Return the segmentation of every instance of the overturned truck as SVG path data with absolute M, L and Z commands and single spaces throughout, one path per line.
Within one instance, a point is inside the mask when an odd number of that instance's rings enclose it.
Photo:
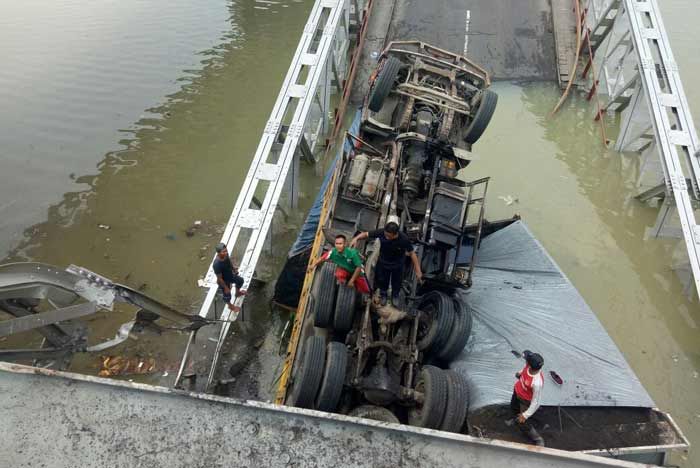
M 314 327 L 325 330 L 326 336 L 308 336 L 304 346 L 304 358 L 291 391 L 291 404 L 333 411 L 342 403 L 351 415 L 384 414 L 386 419 L 398 422 L 399 418 L 385 408 L 390 405 L 413 425 L 459 432 L 466 420 L 467 392 L 465 381 L 458 374 L 425 364 L 425 356 L 448 363 L 463 349 L 472 324 L 468 306 L 455 292 L 471 284 L 471 273 L 483 225 L 484 201 L 488 179 L 466 183 L 456 176 L 470 163 L 469 149 L 485 129 L 495 109 L 497 95 L 488 89 L 488 73 L 463 58 L 419 43 L 394 43 L 385 54 L 363 109 L 360 135 L 349 134 L 352 150 L 340 163 L 332 210 L 322 232 L 330 240 L 340 233 L 350 238 L 358 232 L 375 230 L 394 218 L 411 241 L 425 273 L 423 284 L 419 284 L 414 272 L 405 269 L 401 292 L 393 290 L 392 295 L 400 297 L 399 304 L 380 306 L 373 300 L 361 301 L 353 288 L 336 283 L 333 264 L 324 264 L 316 278 L 311 311 Z M 371 281 L 380 246 L 375 242 L 358 246 L 367 259 L 367 276 Z M 327 370 L 325 379 L 319 378 L 324 365 Z
M 520 431 L 507 424 L 514 372 L 522 367 L 521 353 L 524 348 L 536 349 L 546 356 L 547 389 L 536 425 L 550 447 L 662 464 L 669 450 L 687 448 L 687 443 L 670 416 L 658 410 L 586 303 L 518 217 L 492 222 L 485 220 L 485 201 L 489 178 L 466 181 L 472 147 L 486 130 L 498 102 L 486 71 L 466 58 L 417 42 L 392 42 L 382 54 L 367 95 L 320 202 L 325 202 L 314 250 L 331 245 L 338 234 L 351 238 L 358 233 L 382 228 L 388 220 L 395 220 L 412 244 L 425 275 L 420 283 L 411 268 L 404 268 L 398 303 L 385 307 L 374 297 L 360 297 L 353 288 L 337 282 L 332 263 L 308 274 L 291 340 L 277 398 L 279 403 L 395 423 L 526 443 Z M 380 242 L 359 243 L 368 278 L 372 283 Z

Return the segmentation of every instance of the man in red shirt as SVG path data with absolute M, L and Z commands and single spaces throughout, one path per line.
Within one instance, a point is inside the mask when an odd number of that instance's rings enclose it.
M 542 437 L 532 425 L 529 420 L 539 407 L 541 400 L 542 390 L 544 383 L 543 375 L 541 371 L 544 361 L 541 355 L 527 350 L 522 354 L 526 361 L 525 367 L 519 372 L 515 374 L 517 380 L 515 384 L 511 400 L 511 409 L 516 417 L 515 419 L 521 431 L 538 446 L 544 446 L 544 441 Z

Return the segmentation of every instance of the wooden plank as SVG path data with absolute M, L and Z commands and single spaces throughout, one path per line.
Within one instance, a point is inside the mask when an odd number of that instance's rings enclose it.
M 571 78 L 570 73 L 575 56 L 576 28 L 576 18 L 573 9 L 574 4 L 572 0 L 551 0 L 556 52 L 558 76 L 559 85 L 562 89 L 566 87 Z

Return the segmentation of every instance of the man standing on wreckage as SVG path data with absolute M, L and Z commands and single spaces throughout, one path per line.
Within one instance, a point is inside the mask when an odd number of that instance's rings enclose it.
M 351 240 L 350 246 L 354 248 L 361 239 L 380 239 L 380 251 L 375 270 L 375 287 L 380 293 L 380 300 L 382 307 L 387 304 L 388 289 L 391 283 L 392 297 L 392 304 L 395 308 L 399 306 L 401 286 L 403 278 L 403 270 L 406 256 L 410 257 L 418 282 L 422 282 L 423 275 L 420 262 L 407 235 L 400 230 L 398 217 L 390 215 L 388 221 L 383 229 L 367 232 L 361 232 Z
M 544 440 L 529 420 L 538 409 L 540 405 L 544 381 L 543 375 L 541 371 L 544 363 L 544 359 L 540 354 L 525 350 L 523 353 L 526 363 L 525 367 L 514 375 L 518 379 L 515 383 L 510 405 L 516 419 L 507 421 L 506 424 L 510 425 L 515 421 L 522 432 L 537 446 L 544 446 Z

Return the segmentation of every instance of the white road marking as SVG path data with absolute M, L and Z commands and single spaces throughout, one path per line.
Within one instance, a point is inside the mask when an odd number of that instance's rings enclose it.
M 471 11 L 467 9 L 466 15 L 465 36 L 464 47 L 463 56 L 467 56 L 468 52 L 469 34 L 471 18 Z

